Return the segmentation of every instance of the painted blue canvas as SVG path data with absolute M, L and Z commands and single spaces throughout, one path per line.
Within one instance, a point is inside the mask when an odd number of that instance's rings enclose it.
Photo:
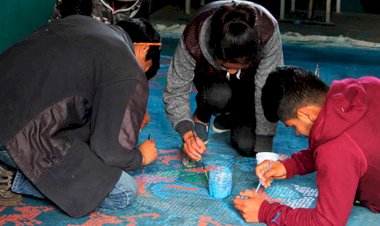
M 147 139 L 149 133 L 156 142 L 159 150 L 159 156 L 155 163 L 133 173 L 139 185 L 137 201 L 124 210 L 114 211 L 108 211 L 98 210 L 85 217 L 78 219 L 70 218 L 48 201 L 25 197 L 22 205 L 11 207 L 0 207 L 0 225 L 148 225 L 184 225 L 188 226 L 197 225 L 201 226 L 212 225 L 263 225 L 261 224 L 247 224 L 238 212 L 233 208 L 233 200 L 242 190 L 255 188 L 259 184 L 254 172 L 256 162 L 255 158 L 240 157 L 231 146 L 228 133 L 220 134 L 210 132 L 207 154 L 203 155 L 207 171 L 217 166 L 224 166 L 231 169 L 233 183 L 231 195 L 223 199 L 216 199 L 209 195 L 208 184 L 203 172 L 201 165 L 191 169 L 182 167 L 179 149 L 182 140 L 174 130 L 166 117 L 162 97 L 163 88 L 166 81 L 166 75 L 171 57 L 178 40 L 166 38 L 164 42 L 164 50 L 158 75 L 150 83 L 149 111 L 151 118 L 151 123 L 141 132 L 140 141 Z M 318 64 L 322 79 L 329 83 L 336 79 L 348 77 L 359 77 L 365 75 L 380 75 L 380 54 L 379 50 L 365 49 L 341 48 L 332 46 L 286 43 L 284 45 L 285 63 L 304 67 L 313 71 Z M 315 174 L 284 180 L 275 181 L 265 192 L 270 200 L 281 202 L 295 208 L 304 207 L 314 207 L 318 194 L 315 182 Z M 307 140 L 301 137 L 297 137 L 293 131 L 280 123 L 277 134 L 275 138 L 274 151 L 289 156 L 294 152 L 307 147 Z M 372 213 L 365 208 L 354 206 L 347 225 L 376 225 L 380 220 L 380 215 Z M 192 110 L 196 107 L 194 100 L 196 91 L 191 94 Z

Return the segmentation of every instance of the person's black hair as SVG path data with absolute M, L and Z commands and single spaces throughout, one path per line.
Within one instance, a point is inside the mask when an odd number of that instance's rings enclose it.
M 57 8 L 60 12 L 61 17 L 63 18 L 72 15 L 81 15 L 90 16 L 92 11 L 92 0 L 62 0 L 61 4 L 60 2 L 59 4 L 57 0 Z
M 160 43 L 161 39 L 160 35 L 153 26 L 153 25 L 143 18 L 130 18 L 125 20 L 119 21 L 116 25 L 124 29 L 134 43 L 147 42 Z M 150 79 L 155 76 L 157 72 L 160 67 L 161 46 L 150 46 L 149 50 L 146 56 L 146 60 L 152 60 L 152 65 L 146 73 L 147 78 Z
M 270 73 L 262 90 L 262 98 L 261 96 L 262 105 L 266 119 L 271 122 L 277 122 L 278 120 L 285 121 L 296 117 L 296 110 L 301 107 L 312 105 L 322 106 L 325 100 L 326 93 L 328 92 L 329 87 L 319 78 L 311 72 L 299 67 L 293 66 L 282 66 Z
M 209 45 L 210 49 L 212 50 L 214 59 L 218 60 L 222 62 L 235 63 L 250 65 L 259 62 L 262 48 L 260 44 L 260 33 L 258 29 L 256 18 L 257 13 L 255 8 L 247 4 L 232 2 L 231 4 L 227 4 L 222 6 L 213 13 L 211 20 L 211 31 Z
M 92 12 L 93 6 L 92 0 L 56 0 L 56 9 L 62 18 L 72 15 L 80 15 L 91 16 Z M 123 9 L 122 15 L 123 14 L 125 18 L 126 16 L 133 17 L 138 17 L 149 18 L 149 14 L 146 12 L 149 4 L 148 0 L 125 1 L 115 0 L 109 0 L 105 2 L 117 9 Z M 114 18 L 106 18 L 113 24 L 116 22 Z

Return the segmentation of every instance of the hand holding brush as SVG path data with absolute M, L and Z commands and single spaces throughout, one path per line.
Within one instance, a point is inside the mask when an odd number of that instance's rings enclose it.
M 265 173 L 266 173 L 270 170 L 272 162 L 272 160 L 270 160 L 268 165 L 264 172 Z M 262 184 L 262 182 L 263 181 L 259 180 L 259 183 L 257 187 L 256 188 L 255 193 L 257 193 L 259 189 Z
M 202 156 L 201 157 L 199 160 L 196 161 L 200 163 L 203 169 L 207 182 L 209 182 L 209 180 L 205 165 L 203 161 Z M 200 148 L 200 147 L 197 142 L 194 130 L 192 130 L 192 134 L 195 142 L 199 148 Z M 200 152 L 202 152 L 201 150 Z

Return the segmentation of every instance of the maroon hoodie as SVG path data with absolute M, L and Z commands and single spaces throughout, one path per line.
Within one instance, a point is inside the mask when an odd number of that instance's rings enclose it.
M 334 81 L 327 95 L 326 100 L 311 130 L 309 138 L 309 148 L 292 155 L 290 159 L 284 161 L 288 179 L 296 174 L 303 175 L 317 171 L 316 182 L 319 194 L 315 208 L 299 208 L 295 209 L 278 203 L 263 202 L 259 211 L 259 221 L 271 225 L 345 225 L 349 217 L 355 199 L 374 212 L 380 212 L 380 193 L 378 189 L 380 183 L 380 79 L 373 77 L 363 77 L 359 79 L 346 79 L 339 81 Z

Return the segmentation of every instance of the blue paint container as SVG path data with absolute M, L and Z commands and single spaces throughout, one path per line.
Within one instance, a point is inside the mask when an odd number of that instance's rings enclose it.
M 232 187 L 232 173 L 230 169 L 226 167 L 222 166 L 220 166 L 211 170 L 209 174 L 209 191 L 210 195 L 214 197 L 214 198 L 221 199 L 228 197 L 231 193 Z

